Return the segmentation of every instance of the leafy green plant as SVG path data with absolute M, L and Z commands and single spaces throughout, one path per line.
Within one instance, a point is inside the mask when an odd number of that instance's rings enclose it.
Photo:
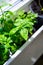
M 13 35 L 17 33 L 18 31 L 20 36 L 21 34 L 22 39 L 23 37 L 25 41 L 26 40 L 28 39 L 28 35 L 29 33 L 32 34 L 33 26 L 36 21 L 35 20 L 37 16 L 37 14 L 34 14 L 30 12 L 28 12 L 26 17 L 24 19 L 20 18 L 17 18 L 14 23 L 14 28 L 11 29 L 9 35 Z M 24 13 L 24 15 L 25 15 L 25 14 Z M 19 16 L 18 15 L 18 17 L 19 17 Z M 26 36 L 26 37 L 25 38 L 25 36 Z
M 15 43 L 12 45 L 12 43 L 11 45 L 12 41 L 9 36 L 9 38 L 5 37 L 7 36 L 1 35 L 0 36 L 0 64 L 2 64 L 8 59 L 10 54 L 9 50 L 13 52 L 15 52 L 17 47 Z M 3 57 L 3 58 L 2 59 L 2 57 Z
M 20 48 L 23 44 L 24 42 L 28 40 L 29 36 L 29 34 L 32 35 L 33 33 L 32 32 L 34 27 L 33 26 L 35 22 L 36 24 L 36 20 L 37 14 L 30 13 L 32 12 L 30 11 L 26 13 L 22 10 L 21 11 L 19 10 L 18 12 L 14 12 L 8 11 L 4 12 L 1 16 L 0 14 L 0 65 L 2 65 L 9 57 L 10 52 L 15 53 L 13 52 L 17 52 L 15 51 Z M 9 50 L 10 50 L 10 51 L 9 52 Z M 2 59 L 2 57 L 3 57 L 3 58 Z M 2 62 L 1 63 L 1 61 L 2 61 Z

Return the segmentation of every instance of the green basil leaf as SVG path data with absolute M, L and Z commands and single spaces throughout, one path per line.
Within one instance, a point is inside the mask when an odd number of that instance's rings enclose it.
M 22 37 L 23 38 L 26 40 L 28 39 L 28 30 L 26 28 L 22 28 L 24 29 L 21 29 L 20 34 Z

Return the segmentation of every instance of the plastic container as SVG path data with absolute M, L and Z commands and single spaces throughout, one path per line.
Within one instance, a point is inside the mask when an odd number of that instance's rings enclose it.
M 36 61 L 40 56 L 42 54 L 43 51 L 43 33 L 42 32 L 43 32 L 43 26 L 40 27 L 28 40 L 26 43 L 24 43 L 24 45 L 21 48 L 16 51 L 16 53 L 11 56 L 10 59 L 8 59 L 8 61 L 5 62 L 3 65 L 31 65 L 34 64 Z M 10 10 L 17 11 L 18 9 L 24 9 L 25 11 L 29 11 L 29 6 L 30 6 L 30 4 L 32 1 L 28 0 L 26 2 L 22 2 L 20 3 L 11 9 Z M 21 4 L 22 3 L 22 4 Z M 18 7 L 17 6 L 18 6 Z M 17 8 L 16 7 L 17 7 Z M 39 43 L 40 42 L 40 43 Z
M 43 15 L 41 14 L 40 13 L 39 9 L 40 11 L 40 7 L 41 6 L 37 5 L 37 1 L 33 1 L 30 6 L 30 10 L 34 13 L 39 13 L 38 15 L 39 18 L 43 19 Z

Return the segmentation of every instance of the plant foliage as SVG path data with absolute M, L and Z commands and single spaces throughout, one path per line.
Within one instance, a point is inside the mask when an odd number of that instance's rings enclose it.
M 36 20 L 37 14 L 34 14 L 30 12 L 32 11 L 26 12 L 22 10 L 20 11 L 14 12 L 8 11 L 4 12 L 1 16 L 0 14 L 0 65 L 4 65 L 3 64 L 9 57 L 10 52 L 14 53 L 19 47 L 20 49 L 20 47 L 23 43 L 24 42 L 28 40 L 29 36 L 29 34 L 32 34 L 33 28 L 34 23 L 36 23 Z M 3 57 L 3 58 L 2 59 L 2 57 Z

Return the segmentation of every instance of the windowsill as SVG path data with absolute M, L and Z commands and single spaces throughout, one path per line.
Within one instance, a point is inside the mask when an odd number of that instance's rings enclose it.
M 14 2 L 12 6 L 7 6 L 2 8 L 2 11 L 7 11 L 8 10 L 15 11 L 22 7 L 23 6 L 28 3 L 28 4 L 32 2 L 34 0 L 22 0 L 24 1 L 18 0 L 19 1 L 16 0 L 15 4 Z M 1 11 L 0 13 L 1 15 Z
M 34 0 L 24 0 L 20 2 L 20 3 L 15 6 L 14 6 L 9 10 L 14 11 L 15 11 L 28 4 L 28 5 Z

